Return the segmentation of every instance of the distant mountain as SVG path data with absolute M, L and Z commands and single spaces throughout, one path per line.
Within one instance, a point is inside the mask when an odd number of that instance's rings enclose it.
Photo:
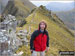
M 0 0 L 0 14 L 1 14 L 8 2 L 8 0 Z
M 56 13 L 57 16 L 63 21 L 64 21 L 64 22 L 67 26 L 68 27 L 73 30 L 75 30 L 74 26 L 75 24 L 74 25 L 75 20 L 75 16 L 74 18 L 75 12 L 75 2 L 67 3 L 63 3 L 59 2 L 61 3 L 57 2 L 50 2 L 50 3 L 46 5 L 46 8 L 49 10 L 54 11 L 52 12 Z
M 50 2 L 50 3 L 46 5 L 46 8 L 53 11 L 67 11 L 73 9 L 74 7 L 75 2 L 68 3 L 56 2 Z
M 72 10 L 64 12 L 63 11 L 59 12 L 55 12 L 56 14 L 60 19 L 64 21 L 64 22 L 70 29 L 75 30 L 74 25 L 75 27 L 75 15 L 74 17 L 75 13 L 75 9 L 72 9 Z

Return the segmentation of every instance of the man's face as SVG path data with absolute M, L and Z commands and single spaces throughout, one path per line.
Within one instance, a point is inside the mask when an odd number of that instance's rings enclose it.
M 44 30 L 45 28 L 45 24 L 43 23 L 40 24 L 40 29 Z

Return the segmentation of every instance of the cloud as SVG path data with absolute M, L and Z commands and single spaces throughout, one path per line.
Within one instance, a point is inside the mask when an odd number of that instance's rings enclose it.
M 53 2 L 65 3 L 71 3 L 75 1 L 29 1 L 31 2 L 38 7 L 41 5 L 42 5 L 46 6 L 48 3 Z
M 42 2 L 38 1 L 31 1 L 34 5 L 38 6 L 42 5 L 46 6 L 49 2 L 45 1 L 40 1 Z

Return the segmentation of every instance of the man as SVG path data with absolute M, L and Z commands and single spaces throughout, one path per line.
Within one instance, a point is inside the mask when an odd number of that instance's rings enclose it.
M 47 24 L 43 21 L 42 20 L 39 24 L 39 29 L 34 31 L 31 36 L 30 43 L 30 51 L 31 49 L 32 56 L 37 56 L 38 51 L 40 54 L 40 56 L 45 56 L 45 50 L 48 51 L 49 49 L 49 36 L 47 30 L 46 32 Z

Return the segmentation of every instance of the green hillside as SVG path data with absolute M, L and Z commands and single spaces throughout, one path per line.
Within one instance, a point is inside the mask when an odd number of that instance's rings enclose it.
M 6 15 L 10 14 L 16 16 L 16 17 L 18 21 L 18 25 L 21 26 L 27 22 L 24 21 L 24 17 L 25 18 L 30 14 L 32 9 L 36 7 L 36 6 L 32 4 L 29 0 L 15 0 L 11 1 L 12 0 L 8 1 L 8 3 L 2 14 L 2 15 Z M 21 22 L 22 24 L 20 24 Z M 22 22 L 23 22 L 24 23 L 22 23 Z
M 64 25 L 63 21 L 62 21 L 54 14 L 51 15 L 51 11 L 48 11 L 45 7 L 41 6 L 40 7 L 35 9 L 33 13 L 31 14 L 26 18 L 25 18 L 27 22 L 24 26 L 20 28 L 18 27 L 17 26 L 17 31 L 22 30 L 20 29 L 25 29 L 29 30 L 29 24 L 31 27 L 31 34 L 34 30 L 38 29 L 38 25 L 41 20 L 44 20 L 47 24 L 48 25 L 47 30 L 49 32 L 50 40 L 50 49 L 46 56 L 48 55 L 49 56 L 51 55 L 56 56 L 58 55 L 59 51 L 75 51 L 74 46 L 74 34 Z M 23 56 L 28 55 L 26 56 L 30 56 L 30 50 L 28 45 L 28 47 L 24 46 L 20 47 L 17 51 L 17 53 L 22 50 L 24 51 L 24 52 Z M 30 36 L 28 36 L 28 37 L 30 41 Z
M 25 16 L 29 13 L 30 13 L 32 9 L 36 7 L 36 6 L 31 3 L 30 1 L 26 0 L 15 0 L 11 1 L 12 0 L 8 1 L 8 3 L 3 13 L 4 14 L 9 14 L 7 13 L 14 15 L 18 16 L 17 15 L 21 16 Z M 24 14 L 23 15 L 23 13 L 24 13 Z

